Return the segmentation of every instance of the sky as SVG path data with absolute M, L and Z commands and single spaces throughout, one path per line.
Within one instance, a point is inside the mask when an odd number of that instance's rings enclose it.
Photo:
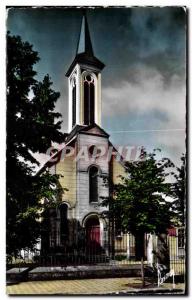
M 102 126 L 110 135 L 110 140 L 116 145 L 143 146 L 149 151 L 155 148 L 160 148 L 163 156 L 171 158 L 175 164 L 179 164 L 179 158 L 185 151 L 186 105 L 186 11 L 180 7 L 149 7 L 121 8 L 115 8 L 103 8 L 87 9 L 87 17 L 95 56 L 106 65 L 102 73 Z M 82 10 L 75 8 L 20 8 L 16 7 L 8 9 L 7 16 L 7 28 L 12 34 L 21 36 L 24 41 L 30 42 L 38 53 L 41 60 L 36 65 L 37 77 L 40 81 L 48 73 L 51 77 L 54 89 L 62 93 L 56 105 L 56 110 L 62 113 L 62 131 L 68 132 L 68 84 L 65 74 L 75 56 L 82 16 Z

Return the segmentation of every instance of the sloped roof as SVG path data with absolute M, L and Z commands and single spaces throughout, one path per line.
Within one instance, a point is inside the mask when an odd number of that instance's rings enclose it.
M 71 73 L 74 67 L 77 63 L 84 63 L 97 68 L 101 71 L 103 69 L 105 65 L 98 59 L 94 56 L 94 53 L 91 40 L 89 28 L 86 14 L 84 14 L 82 18 L 81 27 L 78 41 L 77 46 L 76 55 L 66 74 L 67 78 Z
M 85 53 L 90 56 L 94 56 L 93 48 L 92 45 L 90 35 L 87 19 L 86 13 L 85 15 L 84 13 L 82 20 L 80 33 L 79 38 L 77 49 L 77 50 L 76 54 Z
M 70 141 L 73 137 L 79 133 L 87 133 L 88 135 L 88 131 L 89 131 L 93 128 L 97 128 L 98 132 L 99 135 L 103 135 L 104 136 L 109 137 L 109 134 L 105 131 L 98 125 L 95 123 L 92 124 L 87 126 L 88 125 L 76 125 L 69 134 L 65 141 L 66 143 Z M 92 131 L 90 134 L 94 135 L 94 134 Z
M 90 134 L 87 132 L 93 128 L 97 128 L 100 135 L 102 136 L 109 137 L 109 133 L 108 135 L 101 127 L 96 124 L 93 124 L 88 126 L 86 125 L 76 125 L 73 129 L 67 136 L 64 146 L 57 152 L 52 155 L 38 171 L 37 174 L 40 173 L 44 171 L 46 167 L 48 167 L 53 164 L 52 161 L 54 159 L 58 156 L 60 155 L 61 151 L 63 151 L 64 148 L 69 145 L 74 141 L 76 140 L 77 134 L 82 133 Z M 94 133 L 90 133 L 91 135 L 95 135 Z M 98 135 L 97 133 L 96 135 Z
M 104 131 L 101 127 L 96 124 L 94 124 L 87 126 L 88 125 L 81 126 L 83 125 L 76 125 L 66 138 L 64 146 L 57 152 L 53 154 L 45 164 L 38 170 L 37 174 L 42 172 L 44 171 L 46 167 L 50 167 L 52 165 L 58 163 L 55 160 L 56 157 L 59 156 L 65 147 L 71 145 L 71 143 L 75 142 L 76 139 L 78 134 L 86 134 L 104 136 L 108 138 L 109 136 L 109 134 Z M 126 165 L 125 163 L 124 158 L 121 154 L 120 156 L 120 161 L 119 161 L 126 169 Z M 110 141 L 109 140 L 109 145 L 113 147 L 116 153 L 118 154 L 118 151 Z M 90 132 L 88 132 L 92 130 L 90 129 L 97 129 L 98 131 L 98 133 Z M 54 161 L 54 162 L 52 161 L 53 159 Z

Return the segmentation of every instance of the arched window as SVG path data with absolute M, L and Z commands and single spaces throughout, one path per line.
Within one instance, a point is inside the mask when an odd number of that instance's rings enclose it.
M 89 124 L 93 124 L 95 120 L 95 94 L 94 77 L 90 75 L 88 74 L 84 76 L 84 124 L 89 125 Z
M 73 127 L 76 123 L 76 82 L 74 77 L 72 84 L 72 125 Z
M 84 124 L 88 125 L 89 123 L 89 86 L 88 82 L 85 81 L 84 84 Z
M 96 166 L 92 166 L 89 170 L 89 196 L 90 202 L 98 202 L 98 168 Z
M 68 238 L 68 229 L 69 231 L 68 224 L 68 217 L 67 219 L 68 213 L 68 208 L 67 204 L 63 203 L 62 205 L 61 203 L 60 210 L 60 237 L 61 245 L 65 244 L 65 242 Z
M 90 124 L 93 124 L 95 120 L 95 91 L 94 82 L 91 82 L 90 85 Z

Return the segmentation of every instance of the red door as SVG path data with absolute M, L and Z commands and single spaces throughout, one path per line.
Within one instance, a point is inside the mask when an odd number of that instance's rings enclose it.
M 88 250 L 93 253 L 97 253 L 101 248 L 100 243 L 100 230 L 99 221 L 98 221 L 94 219 L 89 219 L 86 225 L 86 230 L 87 246 Z

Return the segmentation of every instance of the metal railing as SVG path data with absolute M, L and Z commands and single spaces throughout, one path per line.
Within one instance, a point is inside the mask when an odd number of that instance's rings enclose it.
M 185 274 L 185 257 L 184 244 L 182 249 L 178 239 L 178 235 L 173 236 L 167 235 L 166 240 L 167 249 L 164 249 L 160 244 L 157 237 L 155 236 L 145 234 L 143 241 L 139 240 L 130 233 L 125 233 L 111 234 L 111 232 L 105 236 L 105 240 L 98 240 L 101 238 L 96 231 L 96 235 L 93 231 L 88 239 L 85 235 L 83 240 L 81 236 L 81 242 L 69 245 L 67 240 L 65 245 L 50 247 L 41 251 L 37 251 L 33 252 L 29 251 L 21 251 L 20 256 L 7 262 L 8 267 L 17 265 L 24 266 L 60 266 L 93 264 L 120 265 L 140 264 L 140 259 L 143 255 L 145 265 L 152 266 L 157 262 L 162 264 L 161 258 L 164 254 L 161 253 L 162 248 L 166 251 L 168 268 L 174 269 L 175 274 Z

